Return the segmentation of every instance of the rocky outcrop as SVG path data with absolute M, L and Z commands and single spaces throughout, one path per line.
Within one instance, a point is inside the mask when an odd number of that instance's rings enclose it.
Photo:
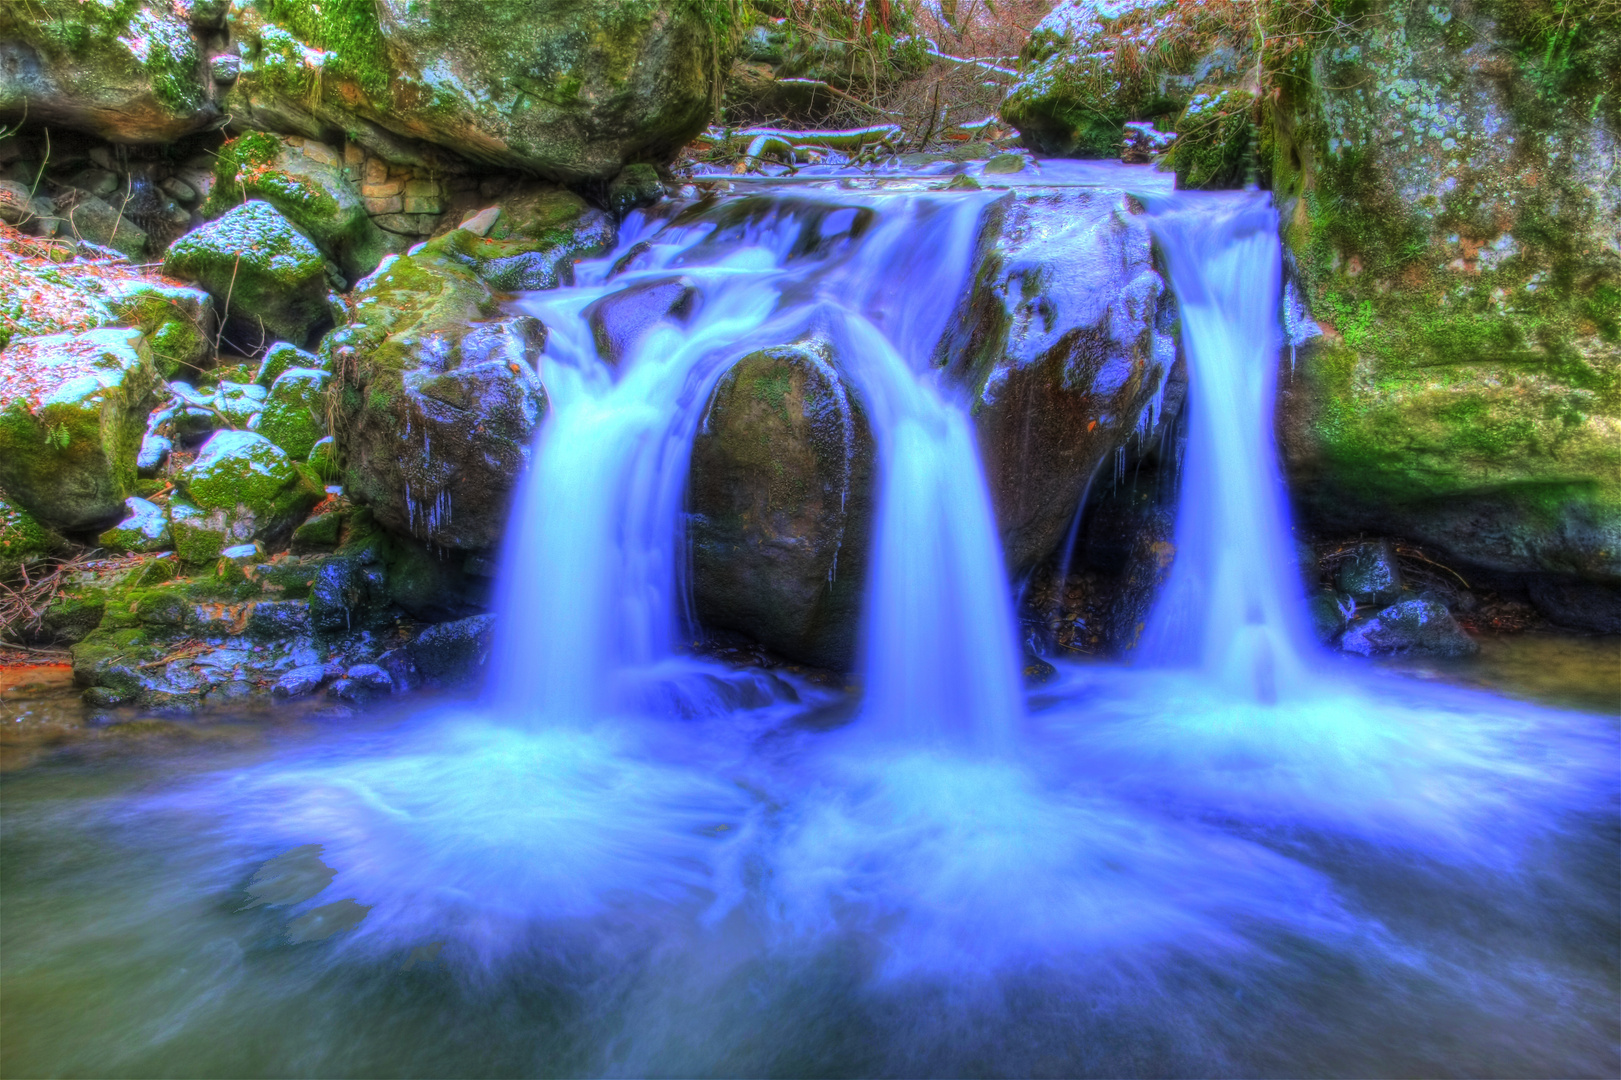
M 1008 563 L 1016 573 L 1053 554 L 1063 539 L 1092 476 L 1134 436 L 1149 435 L 1160 418 L 1162 395 L 1176 351 L 1167 327 L 1170 310 L 1164 283 L 1152 266 L 1148 229 L 1123 192 L 1097 191 L 1005 196 L 988 217 L 970 299 L 946 344 L 955 358 L 950 374 L 973 394 L 973 411 Z
M 263 436 L 249 431 L 219 431 L 206 442 L 193 462 L 175 473 L 174 481 L 179 493 L 168 508 L 176 548 L 184 564 L 199 565 L 215 560 L 226 547 L 263 540 L 271 545 L 286 538 L 322 496 L 319 484 L 295 465 L 282 450 Z
M 514 168 L 569 182 L 610 178 L 631 161 L 665 159 L 700 130 L 713 112 L 714 70 L 731 54 L 725 27 L 704 14 L 731 9 L 651 0 L 545 1 L 527 5 L 481 4 L 442 9 L 398 0 L 361 3 L 343 0 L 304 9 L 257 0 L 232 6 L 226 27 L 241 64 L 222 105 L 247 126 L 320 138 L 341 131 L 406 158 L 422 143 L 450 151 L 449 157 Z
M 822 667 L 845 669 L 853 663 L 874 506 L 874 445 L 862 405 L 822 343 L 813 342 L 761 351 L 740 359 L 716 386 L 691 455 L 687 533 L 692 552 L 692 591 L 698 614 L 706 627 L 740 633 L 787 657 Z
M 6 348 L 0 368 L 0 489 L 47 526 L 68 531 L 93 529 L 119 520 L 126 500 L 135 491 L 137 455 L 151 410 L 162 388 L 145 335 L 138 329 L 124 328 L 16 339 Z

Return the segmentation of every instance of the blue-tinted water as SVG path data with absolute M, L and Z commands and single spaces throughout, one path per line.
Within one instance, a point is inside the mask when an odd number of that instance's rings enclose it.
M 933 345 L 966 288 L 978 220 L 994 195 L 829 191 L 774 196 L 631 224 L 620 251 L 581 269 L 577 286 L 520 301 L 551 328 L 543 372 L 553 406 L 513 518 L 492 684 L 473 701 L 379 713 L 347 728 L 235 747 L 58 760 L 5 778 L 0 861 L 0 1069 L 11 1075 L 1615 1075 L 1621 1066 L 1617 721 L 1347 665 L 1304 643 L 1266 417 L 1278 286 L 1274 221 L 1261 196 L 1149 199 L 1154 229 L 1180 302 L 1196 397 L 1174 572 L 1139 664 L 1072 666 L 1028 697 L 1019 689 L 1010 595 L 964 403 L 934 367 Z M 857 693 L 683 654 L 679 521 L 689 448 L 715 380 L 746 351 L 810 335 L 823 339 L 868 405 L 878 445 L 880 500 Z M 615 289 L 681 274 L 702 298 L 691 318 L 655 326 L 615 366 L 605 362 L 579 312 Z

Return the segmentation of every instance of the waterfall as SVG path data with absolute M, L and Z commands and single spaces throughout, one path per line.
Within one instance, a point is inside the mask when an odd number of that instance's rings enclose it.
M 1304 657 L 1312 651 L 1275 443 L 1273 417 L 1279 341 L 1280 255 L 1276 214 L 1263 194 L 1225 194 L 1218 196 L 1182 196 L 1166 201 L 1150 220 L 1182 312 L 1182 339 L 1189 363 L 1189 432 L 1175 536 L 1176 558 L 1142 640 L 1139 655 L 1149 665 L 1197 667 L 1241 698 L 1270 702 L 1300 690 L 1306 681 Z
M 936 350 L 968 285 L 974 245 L 990 196 L 972 192 L 911 195 L 822 193 L 701 203 L 656 220 L 633 215 L 615 252 L 577 267 L 577 284 L 519 302 L 549 328 L 542 364 L 549 400 L 532 467 L 518 492 L 504 560 L 490 699 L 504 713 L 553 722 L 601 715 L 628 705 L 640 678 L 672 657 L 682 636 L 680 529 L 691 446 L 716 382 L 735 361 L 760 348 L 814 338 L 830 345 L 836 365 L 864 401 L 877 443 L 880 493 L 861 666 L 870 716 L 904 738 L 942 737 L 987 748 L 1004 744 L 1021 709 L 1013 616 L 986 484 L 963 402 L 943 383 Z M 586 317 L 591 305 L 672 281 L 691 293 L 676 313 L 656 317 L 618 356 L 607 356 Z

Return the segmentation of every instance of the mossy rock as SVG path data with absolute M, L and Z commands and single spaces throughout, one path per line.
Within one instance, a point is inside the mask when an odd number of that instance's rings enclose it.
M 404 240 L 377 227 L 367 213 L 359 191 L 343 166 L 340 152 L 312 140 L 250 132 L 228 142 L 219 153 L 215 186 L 206 211 L 216 214 L 247 200 L 262 200 L 272 206 L 338 264 L 350 282 L 371 272 L 386 254 L 404 250 Z
M 67 547 L 66 542 L 23 509 L 11 504 L 0 492 L 0 581 L 11 581 L 22 567 L 37 564 L 63 553 Z
M 491 227 L 481 234 L 467 229 L 456 229 L 429 243 L 431 254 L 465 265 L 496 292 L 513 292 L 554 288 L 561 284 L 573 284 L 572 264 L 580 259 L 604 252 L 612 245 L 614 234 L 612 222 L 577 196 L 565 190 L 537 186 L 503 202 Z
M 1243 187 L 1249 174 L 1256 143 L 1257 96 L 1252 92 L 1237 87 L 1195 94 L 1176 121 L 1177 140 L 1160 164 L 1175 171 L 1179 189 L 1227 189 Z
M 314 445 L 326 435 L 325 409 L 326 405 L 325 387 L 329 377 L 325 371 L 308 368 L 290 368 L 277 377 L 264 404 L 257 430 L 297 462 L 306 459 Z
M 336 367 L 339 415 L 335 433 L 348 496 L 370 507 L 378 522 L 394 533 L 447 549 L 482 550 L 495 546 L 503 533 L 511 489 L 525 468 L 536 425 L 544 414 L 546 399 L 536 368 L 545 328 L 529 317 L 484 323 L 497 312 L 494 294 L 470 269 L 431 244 L 415 255 L 387 260 L 357 294 L 353 321 L 324 340 L 320 353 Z
M 1253 65 L 1244 34 L 1250 23 L 1249 13 L 1234 6 L 1181 4 L 1173 0 L 1120 5 L 1062 3 L 1037 26 L 1023 52 L 1021 76 L 1001 105 L 1001 116 L 1020 131 L 1027 145 L 1044 152 L 1084 158 L 1119 158 L 1125 124 L 1137 120 L 1168 121 L 1182 112 L 1200 84 L 1240 79 Z
M 284 131 L 290 117 L 302 118 L 307 131 L 317 126 L 356 133 L 378 144 L 420 140 L 472 160 L 534 173 L 564 182 L 610 179 L 628 162 L 668 160 L 713 117 L 717 67 L 730 63 L 733 10 L 730 5 L 671 4 L 660 0 L 548 0 L 518 5 L 493 3 L 418 10 L 405 3 L 340 0 L 309 6 L 269 0 L 232 4 L 229 17 L 231 37 L 242 46 L 241 74 L 221 103 L 241 124 Z M 304 62 L 311 48 L 330 57 L 318 73 Z
M 325 260 L 317 247 L 267 202 L 255 199 L 181 237 L 170 246 L 164 258 L 164 273 L 199 284 L 215 298 L 226 317 L 266 336 L 303 344 L 332 321 L 327 301 L 329 286 Z
M 286 537 L 323 495 L 317 482 L 263 435 L 240 431 L 220 431 L 212 436 L 192 463 L 177 473 L 174 480 L 181 495 L 170 503 L 170 520 L 177 551 L 185 563 L 195 566 L 214 560 L 224 548 L 257 540 L 272 544 Z
M 1555 573 L 1595 581 L 1621 582 L 1621 262 L 1614 229 L 1621 191 L 1611 135 L 1621 123 L 1621 15 L 1584 6 L 1547 20 L 1547 4 L 1479 3 L 1427 8 L 1379 5 L 1280 88 L 1270 163 L 1305 301 L 1327 334 L 1301 351 L 1283 415 L 1284 453 L 1302 513 L 1319 530 L 1399 535 L 1435 547 L 1457 564 L 1508 573 Z
M 147 553 L 171 549 L 173 542 L 166 513 L 163 507 L 143 498 L 131 497 L 126 502 L 128 516 L 116 526 L 100 535 L 98 544 L 113 551 Z
M 133 278 L 108 289 L 107 303 L 116 322 L 143 330 L 159 371 L 165 379 L 192 377 L 210 366 L 213 358 L 216 323 L 213 302 L 208 293 L 200 289 L 143 278 Z
M 196 41 L 181 10 L 167 0 L 120 0 L 87 4 L 72 0 L 30 0 L 0 5 L 0 41 L 6 42 L 8 75 L 0 80 L 0 122 L 27 121 L 64 126 L 123 143 L 165 143 L 208 126 L 220 113 L 210 100 Z
M 718 382 L 706 411 L 707 423 L 694 442 L 690 465 L 688 535 L 693 554 L 693 598 L 704 626 L 743 633 L 787 657 L 819 666 L 846 669 L 853 663 L 873 513 L 875 475 L 873 438 L 861 402 L 820 342 L 766 349 L 743 358 Z
M 68 531 L 91 529 L 117 520 L 137 480 L 136 459 L 161 382 L 143 334 L 137 329 L 118 328 L 13 340 L 0 367 L 0 488 L 47 526 Z
M 253 376 L 253 381 L 268 389 L 282 373 L 292 368 L 315 369 L 331 372 L 330 357 L 322 357 L 286 342 L 276 342 L 267 349 Z

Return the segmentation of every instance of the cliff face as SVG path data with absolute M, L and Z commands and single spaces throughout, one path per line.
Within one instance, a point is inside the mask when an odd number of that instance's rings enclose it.
M 1437 546 L 1459 561 L 1500 572 L 1571 574 L 1594 582 L 1621 582 L 1621 175 L 1617 165 L 1621 21 L 1613 10 L 1532 2 L 1203 5 L 1139 3 L 1061 3 L 1026 51 L 1026 76 L 1003 113 L 1038 147 L 1116 155 L 1106 137 L 1139 120 L 1179 136 L 1160 160 L 1184 186 L 1235 186 L 1252 179 L 1276 191 L 1298 291 L 1323 332 L 1297 355 L 1282 401 L 1281 434 L 1303 517 L 1321 530 L 1390 532 Z

